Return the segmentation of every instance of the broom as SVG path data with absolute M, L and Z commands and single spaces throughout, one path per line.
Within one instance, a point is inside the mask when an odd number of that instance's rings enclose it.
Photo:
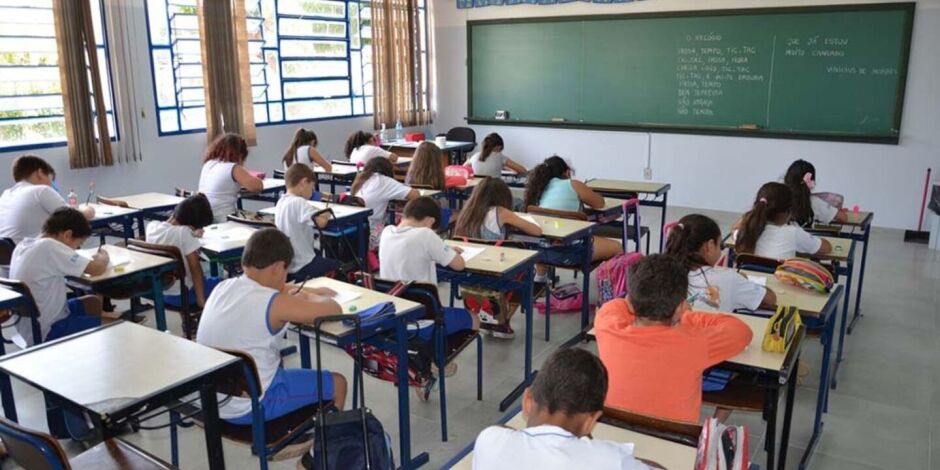
M 904 242 L 924 243 L 924 244 L 928 243 L 930 232 L 922 230 L 923 218 L 924 215 L 931 172 L 931 168 L 928 168 L 926 174 L 919 216 L 917 226 L 917 230 L 906 230 L 904 236 Z

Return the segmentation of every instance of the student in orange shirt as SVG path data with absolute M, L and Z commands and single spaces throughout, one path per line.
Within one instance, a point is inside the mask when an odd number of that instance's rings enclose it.
M 609 371 L 610 383 L 605 405 L 663 418 L 698 423 L 702 398 L 702 375 L 705 370 L 738 354 L 750 343 L 752 336 L 750 328 L 738 319 L 726 314 L 687 311 L 688 272 L 684 262 L 668 255 L 650 255 L 633 266 L 628 279 L 629 298 L 611 300 L 598 311 L 595 321 L 597 343 L 601 359 Z

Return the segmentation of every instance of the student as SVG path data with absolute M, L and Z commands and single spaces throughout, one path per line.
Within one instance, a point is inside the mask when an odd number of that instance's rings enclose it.
M 484 138 L 481 151 L 473 155 L 464 165 L 472 168 L 475 176 L 485 176 L 497 178 L 501 177 L 503 168 L 508 169 L 520 174 L 527 172 L 525 167 L 503 155 L 504 146 L 503 139 L 497 133 L 491 133 Z
M 604 198 L 592 190 L 581 181 L 572 178 L 572 171 L 568 164 L 559 156 L 555 155 L 546 159 L 529 173 L 525 190 L 525 206 L 536 206 L 547 209 L 576 212 L 581 210 L 582 205 L 594 208 L 600 208 L 604 206 Z M 608 238 L 595 236 L 593 240 L 592 261 L 606 260 L 623 253 L 623 248 L 620 242 Z
M 227 215 L 234 213 L 237 209 L 237 202 L 242 188 L 252 193 L 257 193 L 263 190 L 263 181 L 251 174 L 243 167 L 248 155 L 247 143 L 239 134 L 229 133 L 217 138 L 207 149 L 203 158 L 203 163 L 197 191 L 206 195 L 213 209 L 215 223 L 225 222 Z
M 784 183 L 791 189 L 793 196 L 793 202 L 792 217 L 794 222 L 803 227 L 812 226 L 814 221 L 818 221 L 824 224 L 837 223 L 844 223 L 846 219 L 846 212 L 830 204 L 821 198 L 812 194 L 816 184 L 816 168 L 809 162 L 801 159 L 793 162 L 788 169 L 784 178 Z
M 733 316 L 721 313 L 688 312 L 688 271 L 685 263 L 669 255 L 654 254 L 644 258 L 633 267 L 628 278 L 629 294 L 628 299 L 615 299 L 603 305 L 596 315 L 595 330 L 600 358 L 610 372 L 610 387 L 606 400 L 607 405 L 657 417 L 688 422 L 698 422 L 702 399 L 702 375 L 705 370 L 730 358 L 744 350 L 753 338 L 750 326 Z
M 454 233 L 455 237 L 466 237 L 492 241 L 505 239 L 507 234 L 507 227 L 511 227 L 526 234 L 539 237 L 542 233 L 541 227 L 522 218 L 512 211 L 513 198 L 508 185 L 498 177 L 487 177 L 477 185 L 461 211 L 456 224 Z
M 94 276 L 105 273 L 109 263 L 108 251 L 100 250 L 90 258 L 76 252 L 92 233 L 84 214 L 75 209 L 64 207 L 55 210 L 45 221 L 42 227 L 42 236 L 38 238 L 25 238 L 17 246 L 12 255 L 9 277 L 23 282 L 29 287 L 39 311 L 38 321 L 44 341 L 49 341 L 102 325 L 101 301 L 93 296 L 67 300 L 66 276 L 78 277 L 87 274 Z M 29 346 L 34 345 L 31 321 L 23 319 L 16 324 L 17 330 Z
M 0 238 L 9 238 L 18 243 L 28 237 L 39 237 L 43 222 L 56 210 L 62 207 L 67 207 L 67 203 L 57 191 L 52 187 L 56 174 L 52 166 L 40 157 L 33 155 L 24 155 L 15 159 L 12 166 L 12 174 L 15 184 L 0 195 Z M 84 206 L 80 210 L 89 221 L 96 215 L 92 206 Z
M 561 348 L 552 353 L 542 366 L 532 385 L 526 388 L 522 401 L 522 412 L 526 420 L 526 428 L 517 430 L 503 426 L 491 426 L 480 433 L 475 442 L 473 452 L 473 470 L 527 469 L 558 470 L 578 468 L 596 470 L 638 470 L 650 468 L 633 455 L 633 444 L 593 439 L 591 433 L 603 412 L 604 400 L 608 390 L 608 370 L 598 358 L 586 350 L 575 348 Z
M 750 281 L 740 273 L 724 267 L 716 266 L 722 255 L 721 232 L 716 222 L 707 216 L 696 214 L 690 214 L 680 219 L 669 233 L 665 249 L 665 253 L 676 257 L 684 262 L 688 270 L 689 297 L 696 296 L 700 299 L 693 302 L 693 308 L 731 312 L 739 309 L 755 310 L 760 307 L 769 308 L 776 305 L 776 297 L 773 291 Z
M 346 380 L 341 374 L 324 370 L 285 368 L 281 365 L 280 340 L 291 323 L 300 324 L 312 323 L 318 317 L 340 314 L 343 310 L 331 297 L 336 293 L 326 288 L 317 289 L 310 288 L 298 293 L 295 286 L 286 283 L 288 267 L 294 257 L 289 238 L 275 228 L 264 228 L 253 233 L 247 243 L 242 257 L 243 275 L 222 281 L 211 294 L 203 311 L 197 335 L 197 342 L 210 347 L 244 351 L 254 359 L 260 381 L 265 420 L 269 421 L 318 402 L 317 385 L 322 386 L 324 399 L 333 401 L 337 409 L 343 409 L 346 393 Z M 249 398 L 232 396 L 219 410 L 220 417 L 233 424 L 251 425 L 251 402 Z
M 435 231 L 441 219 L 441 208 L 431 197 L 418 197 L 406 203 L 402 219 L 398 225 L 386 227 L 382 232 L 379 251 L 380 263 L 380 277 L 390 280 L 401 281 L 413 281 L 433 284 L 437 284 L 436 268 L 437 264 L 459 271 L 464 270 L 464 261 L 460 255 L 460 250 L 448 247 Z
M 280 198 L 275 209 L 275 223 L 278 229 L 289 237 L 295 255 L 289 267 L 288 281 L 299 282 L 325 275 L 339 268 L 338 261 L 318 256 L 315 251 L 314 226 L 321 228 L 326 227 L 330 221 L 330 213 L 325 213 L 315 216 L 318 211 L 308 202 L 314 191 L 316 176 L 310 166 L 300 163 L 295 163 L 289 167 L 285 175 L 285 180 L 287 192 Z
M 445 187 L 445 177 L 442 151 L 432 142 L 422 142 L 415 151 L 414 156 L 405 178 L 405 184 L 412 186 L 416 185 L 442 191 Z
M 378 246 L 379 237 L 385 225 L 386 213 L 388 202 L 392 200 L 411 200 L 420 196 L 420 192 L 401 183 L 394 179 L 394 170 L 391 162 L 384 158 L 377 158 L 369 161 L 364 168 L 356 177 L 351 187 L 351 195 L 361 198 L 364 202 L 366 207 L 372 210 L 372 214 L 369 219 L 371 229 L 370 238 L 370 247 Z
M 393 163 L 397 161 L 398 156 L 377 146 L 374 136 L 368 132 L 358 131 L 348 138 L 345 147 L 345 155 L 350 162 L 357 164 L 366 164 L 375 157 L 381 157 L 389 160 Z
M 752 209 L 744 215 L 738 225 L 738 229 L 735 235 L 735 250 L 739 253 L 748 253 L 767 258 L 782 259 L 794 257 L 798 253 L 821 255 L 831 252 L 831 244 L 826 240 L 813 236 L 798 226 L 790 224 L 793 198 L 789 187 L 781 183 L 769 182 L 761 187 L 755 199 Z
M 211 225 L 213 221 L 212 209 L 205 195 L 197 193 L 178 204 L 168 221 L 151 221 L 146 226 L 146 241 L 150 243 L 175 247 L 179 249 L 185 260 L 184 266 L 186 274 L 185 278 L 164 289 L 164 299 L 169 305 L 182 306 L 181 289 L 182 284 L 188 289 L 190 302 L 200 308 L 204 307 L 206 300 L 219 279 L 214 277 L 207 278 L 203 271 L 200 256 L 201 244 L 199 240 L 202 236 L 204 227 Z
M 320 166 L 328 173 L 332 171 L 332 164 L 317 151 L 318 141 L 317 135 L 313 131 L 300 128 L 295 133 L 291 143 L 282 159 L 285 170 L 295 163 L 300 163 L 308 165 L 311 167 Z

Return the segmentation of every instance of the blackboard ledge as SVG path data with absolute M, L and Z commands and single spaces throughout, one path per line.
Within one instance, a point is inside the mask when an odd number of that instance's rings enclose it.
M 789 131 L 778 131 L 766 129 L 751 129 L 724 127 L 679 126 L 671 125 L 631 124 L 595 124 L 567 121 L 563 122 L 524 120 L 500 120 L 485 118 L 465 118 L 468 124 L 523 127 L 536 127 L 589 130 L 643 132 L 700 135 L 745 137 L 779 139 L 808 140 L 895 145 L 899 145 L 899 135 L 874 135 Z

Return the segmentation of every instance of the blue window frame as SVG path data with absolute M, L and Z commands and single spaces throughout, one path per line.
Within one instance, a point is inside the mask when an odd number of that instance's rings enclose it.
M 16 151 L 66 145 L 66 132 L 56 45 L 54 19 L 51 0 L 0 0 L 0 151 Z M 118 134 L 113 113 L 114 106 L 108 57 L 107 34 L 103 19 L 103 3 L 91 2 L 101 78 L 111 139 L 116 141 Z
M 247 0 L 246 9 L 251 78 L 256 125 L 276 124 L 371 115 L 373 90 L 372 76 L 371 11 L 370 0 Z M 160 136 L 205 130 L 205 110 L 200 42 L 195 0 L 147 0 L 146 11 Z M 425 3 L 421 0 L 422 62 L 427 65 L 427 20 Z

